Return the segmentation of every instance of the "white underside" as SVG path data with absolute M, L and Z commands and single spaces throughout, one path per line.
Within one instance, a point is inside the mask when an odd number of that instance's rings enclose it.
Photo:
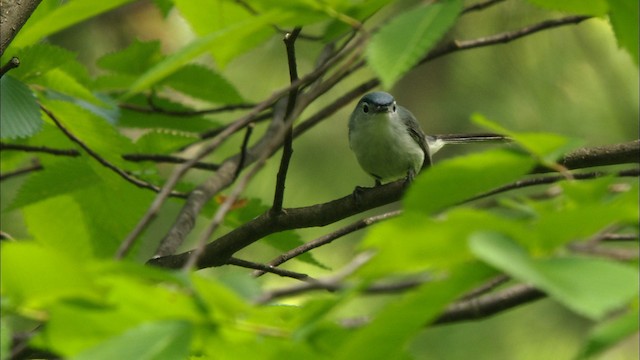
M 351 128 L 350 135 L 350 145 L 356 156 L 359 163 L 364 170 L 381 181 L 386 182 L 406 177 L 409 171 L 413 170 L 415 174 L 419 173 L 424 159 L 424 152 L 416 142 L 409 134 L 405 126 L 400 119 L 392 116 L 398 116 L 393 113 L 387 113 L 375 115 L 360 121 Z

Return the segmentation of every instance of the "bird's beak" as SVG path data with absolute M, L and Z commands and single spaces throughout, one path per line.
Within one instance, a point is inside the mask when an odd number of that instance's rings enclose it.
M 392 105 L 376 105 L 375 110 L 379 113 L 384 113 L 391 112 L 392 110 Z

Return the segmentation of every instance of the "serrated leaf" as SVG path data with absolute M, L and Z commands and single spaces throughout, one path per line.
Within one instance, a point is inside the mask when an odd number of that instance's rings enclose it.
M 531 258 L 522 247 L 504 235 L 497 233 L 480 232 L 473 235 L 469 238 L 471 251 L 481 259 L 521 281 L 532 284 L 579 314 L 594 319 L 599 319 L 630 301 L 634 297 L 638 295 L 638 289 L 637 284 L 640 279 L 637 272 L 633 267 L 602 259 L 573 257 L 538 259 Z
M 106 105 L 87 88 L 73 77 L 64 71 L 58 68 L 50 71 L 35 80 L 34 83 L 41 85 L 47 88 L 47 89 L 62 93 L 71 97 L 80 99 L 95 105 L 102 106 Z
M 21 65 L 11 72 L 12 75 L 28 83 L 33 78 L 41 76 L 46 73 L 63 65 L 69 63 L 76 61 L 76 55 L 69 51 L 60 47 L 45 43 L 40 43 L 18 50 L 15 56 L 21 60 Z
M 28 137 L 39 131 L 43 122 L 40 115 L 40 110 L 35 98 L 30 89 L 24 84 L 10 75 L 5 75 L 0 80 L 0 92 L 2 95 L 0 98 L 0 137 L 12 139 Z
M 215 103 L 228 104 L 241 103 L 243 99 L 235 88 L 224 77 L 210 69 L 200 65 L 190 64 L 181 68 L 162 81 L 163 84 L 190 96 L 210 102 Z
M 610 9 L 609 16 L 610 21 L 616 36 L 617 41 L 619 46 L 627 50 L 637 66 L 639 62 L 639 17 L 639 5 L 638 1 L 626 0 L 608 0 Z
M 608 0 L 565 0 L 561 1 L 553 0 L 527 0 L 531 3 L 545 9 L 584 15 L 588 15 L 601 16 L 606 14 L 608 9 Z
M 92 17 L 130 2 L 133 0 L 103 0 L 97 2 L 93 0 L 76 0 L 67 2 L 43 16 L 37 16 L 28 21 L 12 42 L 12 46 L 18 48 L 27 46 L 35 43 L 45 37 Z
M 106 70 L 109 70 L 117 73 L 131 75 L 140 75 L 162 60 L 161 45 L 159 41 L 142 42 L 134 39 L 133 43 L 124 49 L 113 53 L 106 54 L 97 60 L 97 65 Z
M 188 357 L 193 329 L 191 324 L 185 321 L 175 320 L 168 320 L 143 324 L 108 340 L 71 358 L 75 360 L 94 360 L 129 359 L 152 360 L 163 360 L 184 359 Z
M 386 88 L 390 88 L 407 72 L 420 61 L 437 42 L 454 24 L 462 8 L 462 0 L 448 0 L 433 3 L 410 10 L 396 17 L 382 28 L 372 38 L 366 52 L 368 63 L 380 79 Z
M 132 142 L 127 138 L 119 133 L 114 126 L 113 126 L 103 118 L 96 115 L 87 110 L 68 102 L 47 100 L 44 105 L 48 109 L 53 113 L 56 117 L 70 132 L 103 158 L 118 166 L 124 165 L 124 161 L 120 156 L 124 153 L 130 153 L 133 148 Z

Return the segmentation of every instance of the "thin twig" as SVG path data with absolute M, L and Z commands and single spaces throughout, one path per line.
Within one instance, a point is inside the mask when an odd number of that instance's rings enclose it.
M 133 162 L 140 162 L 149 161 L 157 163 L 164 163 L 181 164 L 190 160 L 176 156 L 160 154 L 123 154 L 122 157 L 125 160 Z M 196 162 L 193 166 L 193 168 L 204 170 L 214 171 L 219 169 L 220 165 L 212 163 Z
M 17 57 L 13 57 L 9 60 L 8 60 L 6 64 L 1 67 L 0 68 L 0 79 L 6 73 L 10 70 L 16 68 L 20 65 L 20 61 Z
M 283 254 L 268 262 L 268 267 L 275 267 L 281 265 L 289 260 L 301 255 L 321 246 L 328 244 L 339 238 L 351 233 L 362 229 L 371 225 L 390 218 L 395 217 L 401 214 L 402 210 L 396 210 L 379 215 L 368 217 L 357 221 L 330 233 L 310 241 Z M 264 274 L 264 272 L 259 270 L 253 273 L 253 276 L 258 277 Z
M 18 169 L 13 171 L 0 174 L 0 181 L 2 181 L 15 177 L 37 171 L 43 170 L 44 168 L 37 159 L 34 159 L 31 165 L 23 168 Z
M 344 288 L 345 284 L 343 283 L 344 279 L 351 275 L 370 260 L 374 256 L 373 252 L 369 251 L 356 255 L 351 262 L 350 262 L 334 275 L 310 282 L 301 283 L 290 286 L 272 290 L 264 293 L 255 302 L 259 304 L 265 304 L 279 298 L 297 295 L 303 293 L 315 290 L 319 290 L 336 291 Z
M 468 6 L 466 7 L 462 10 L 461 14 L 465 14 L 470 12 L 483 10 L 489 7 L 494 5 L 506 1 L 504 0 L 486 0 Z
M 277 175 L 273 204 L 271 210 L 274 214 L 281 213 L 284 197 L 286 178 L 290 161 L 293 151 L 292 144 L 293 138 L 292 131 L 293 133 L 292 121 L 290 126 L 286 131 L 280 165 Z M 284 38 L 288 63 L 290 82 L 293 83 L 298 80 L 298 76 L 295 49 L 295 42 L 301 31 L 301 27 L 296 27 L 291 33 L 287 33 Z M 298 87 L 293 87 L 289 93 L 286 112 L 285 119 L 289 119 L 292 114 L 296 104 L 298 93 Z
M 80 151 L 73 149 L 59 149 L 51 148 L 43 146 L 37 146 L 18 144 L 12 144 L 8 143 L 0 142 L 0 150 L 14 150 L 28 152 L 35 152 L 44 153 L 52 155 L 65 156 L 76 157 L 81 155 Z
M 248 144 L 254 128 L 255 128 L 255 123 L 251 123 L 247 125 L 245 135 L 241 147 L 240 153 L 240 157 L 236 171 L 234 175 L 234 180 L 237 178 L 244 167 L 246 161 Z
M 287 277 L 299 280 L 308 281 L 317 281 L 308 275 L 292 271 L 281 269 L 275 268 L 268 265 L 251 262 L 233 257 L 229 259 L 228 265 L 232 265 L 264 272 L 271 273 L 278 275 L 282 277 Z
M 237 110 L 250 109 L 256 106 L 254 104 L 246 103 L 234 104 L 213 108 L 198 110 L 171 110 L 162 108 L 152 103 L 148 107 L 127 103 L 123 103 L 118 105 L 120 108 L 141 113 L 151 114 L 156 113 L 170 116 L 183 117 L 191 117 L 233 111 Z
M 158 187 L 145 181 L 139 179 L 129 174 L 102 157 L 68 130 L 51 111 L 40 104 L 41 109 L 56 125 L 69 139 L 77 144 L 99 163 L 117 174 L 125 180 L 141 188 L 149 189 L 157 192 L 161 191 Z M 172 191 L 169 195 L 171 196 L 184 198 L 186 195 L 179 192 Z

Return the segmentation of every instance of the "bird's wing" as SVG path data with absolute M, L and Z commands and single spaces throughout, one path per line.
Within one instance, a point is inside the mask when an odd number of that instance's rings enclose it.
M 418 122 L 413 114 L 408 110 L 402 106 L 398 106 L 398 112 L 407 129 L 409 134 L 412 138 L 420 147 L 423 151 L 425 155 L 424 158 L 422 168 L 425 168 L 431 166 L 431 153 L 428 146 L 425 134 L 421 128 Z

